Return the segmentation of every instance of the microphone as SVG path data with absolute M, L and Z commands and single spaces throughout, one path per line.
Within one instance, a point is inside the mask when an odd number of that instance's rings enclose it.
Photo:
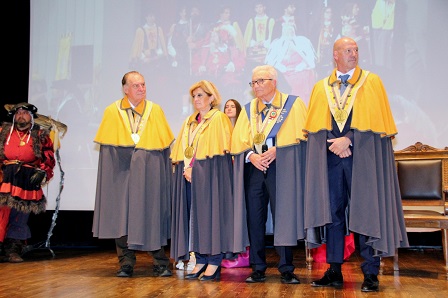
M 262 153 L 264 153 L 264 152 L 268 151 L 268 147 L 267 144 L 263 144 L 262 147 Z M 267 174 L 266 171 L 267 170 L 264 170 L 263 172 L 264 174 L 265 179 Z

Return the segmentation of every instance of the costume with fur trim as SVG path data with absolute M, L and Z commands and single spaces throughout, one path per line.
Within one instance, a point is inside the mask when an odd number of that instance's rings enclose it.
M 45 170 L 47 182 L 54 176 L 53 170 L 55 163 L 53 144 L 49 136 L 49 132 L 40 128 L 37 124 L 31 130 L 29 143 L 24 146 L 19 146 L 20 138 L 17 132 L 11 133 L 11 123 L 6 123 L 2 125 L 0 133 L 0 161 L 2 164 L 3 180 L 0 187 L 0 205 L 16 209 L 22 212 L 31 213 L 39 213 L 45 211 L 46 207 L 46 200 L 40 185 L 32 185 L 29 181 L 36 169 Z

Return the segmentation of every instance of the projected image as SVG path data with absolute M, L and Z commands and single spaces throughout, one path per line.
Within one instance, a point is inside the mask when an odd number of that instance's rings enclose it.
M 300 96 L 307 104 L 315 82 L 329 75 L 334 68 L 332 47 L 335 40 L 343 35 L 357 40 L 360 55 L 359 66 L 380 75 L 386 87 L 399 132 L 393 144 L 398 150 L 418 141 L 437 147 L 446 146 L 441 137 L 448 129 L 442 117 L 443 96 L 439 90 L 430 86 L 429 79 L 422 84 L 415 84 L 421 75 L 440 69 L 440 77 L 445 66 L 433 58 L 428 46 L 430 31 L 436 39 L 446 35 L 442 30 L 446 24 L 430 27 L 429 16 L 440 11 L 448 12 L 448 4 L 442 1 L 385 0 L 353 1 L 338 0 L 314 1 L 299 0 L 293 1 L 243 1 L 167 0 L 163 1 L 135 0 L 122 1 L 118 0 L 32 0 L 31 5 L 31 31 L 29 101 L 37 106 L 41 114 L 49 116 L 69 126 L 60 151 L 66 176 L 65 199 L 60 209 L 81 210 L 93 210 L 98 152 L 93 140 L 105 107 L 123 96 L 121 89 L 121 78 L 126 71 L 137 70 L 146 77 L 148 99 L 162 106 L 172 130 L 179 131 L 183 120 L 194 111 L 188 91 L 189 86 L 202 79 L 211 80 L 220 91 L 224 103 L 232 97 L 244 105 L 254 97 L 249 84 L 253 67 L 263 64 L 273 65 L 279 73 L 278 87 L 281 92 Z

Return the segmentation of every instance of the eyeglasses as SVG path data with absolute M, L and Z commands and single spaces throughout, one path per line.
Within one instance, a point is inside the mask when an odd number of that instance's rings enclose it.
M 270 80 L 270 81 L 274 79 L 264 79 L 262 78 L 254 81 L 249 82 L 249 84 L 252 88 L 256 83 L 259 85 L 263 85 L 265 81 Z

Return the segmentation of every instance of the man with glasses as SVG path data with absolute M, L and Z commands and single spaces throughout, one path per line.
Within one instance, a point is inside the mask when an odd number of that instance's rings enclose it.
M 235 157 L 234 162 L 235 182 L 234 187 L 235 203 L 240 204 L 234 208 L 246 208 L 246 212 L 250 245 L 250 264 L 253 270 L 251 275 L 245 281 L 249 283 L 265 282 L 266 278 L 265 273 L 267 267 L 265 246 L 266 223 L 270 204 L 274 226 L 274 245 L 280 257 L 278 268 L 281 274 L 281 282 L 289 284 L 299 284 L 300 282 L 294 271 L 292 247 L 297 245 L 297 240 L 304 239 L 303 211 L 303 196 L 305 156 L 306 148 L 302 131 L 306 115 L 306 108 L 304 102 L 297 96 L 284 94 L 277 89 L 277 73 L 274 67 L 267 65 L 255 67 L 252 72 L 252 80 L 249 84 L 257 97 L 243 107 L 233 131 L 231 152 Z M 243 185 L 238 181 L 244 181 Z

